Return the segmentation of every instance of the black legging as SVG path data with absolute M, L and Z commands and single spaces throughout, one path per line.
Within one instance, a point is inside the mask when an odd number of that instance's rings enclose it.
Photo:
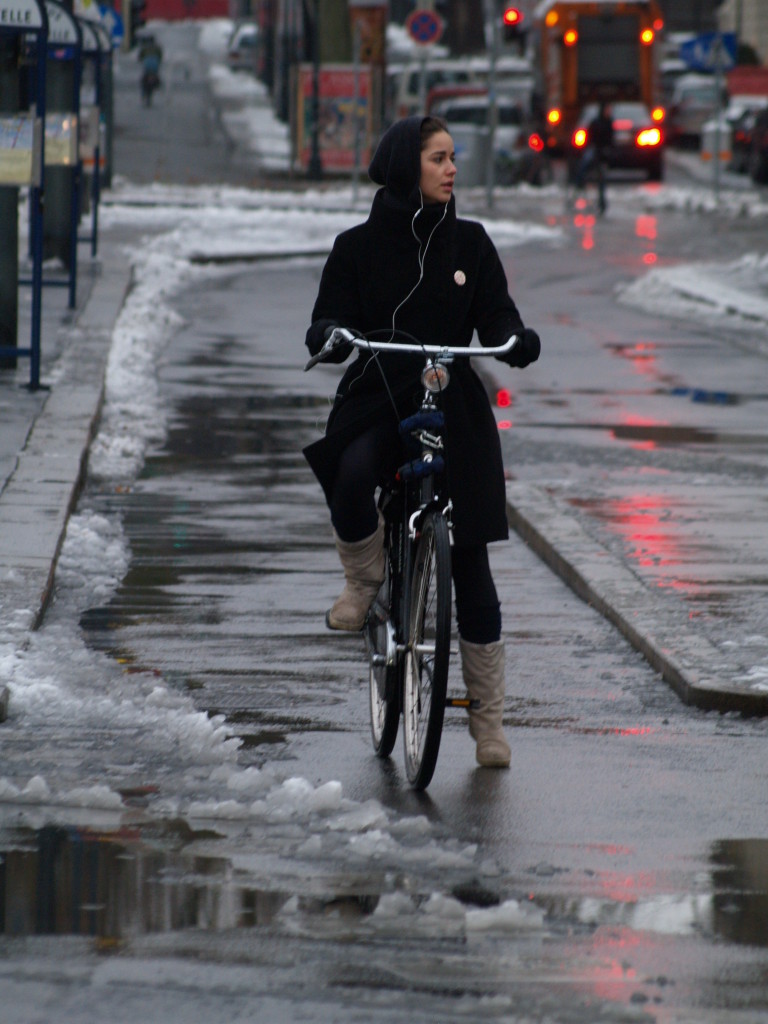
M 332 523 L 339 537 L 346 542 L 360 541 L 375 532 L 378 522 L 375 490 L 398 469 L 402 450 L 396 424 L 388 421 L 375 425 L 350 443 L 340 458 L 329 504 Z M 501 633 L 501 619 L 500 606 L 489 563 L 486 544 L 452 547 L 452 569 L 455 591 L 456 617 L 460 636 L 468 642 L 482 644 L 498 641 Z

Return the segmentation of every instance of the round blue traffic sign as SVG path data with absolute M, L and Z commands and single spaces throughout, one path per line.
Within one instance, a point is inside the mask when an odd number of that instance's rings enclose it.
M 426 45 L 436 42 L 441 38 L 443 31 L 443 20 L 432 10 L 414 10 L 406 20 L 406 29 L 413 40 L 418 43 Z

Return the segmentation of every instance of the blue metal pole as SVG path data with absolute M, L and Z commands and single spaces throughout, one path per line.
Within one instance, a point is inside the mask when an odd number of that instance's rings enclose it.
M 70 223 L 70 270 L 68 307 L 73 310 L 76 305 L 78 228 L 80 217 L 80 194 L 82 171 L 82 166 L 78 144 L 76 161 L 72 178 L 71 218 Z M 74 59 L 74 85 L 73 108 L 79 130 L 80 108 L 80 91 L 82 72 L 82 45 L 76 47 Z
M 32 265 L 32 298 L 31 323 L 30 390 L 37 390 L 40 385 L 40 356 L 43 250 L 43 204 L 45 169 L 46 68 L 47 62 L 47 26 L 38 35 L 36 56 L 37 60 L 37 80 L 36 117 L 41 121 L 40 184 L 30 189 L 30 198 Z

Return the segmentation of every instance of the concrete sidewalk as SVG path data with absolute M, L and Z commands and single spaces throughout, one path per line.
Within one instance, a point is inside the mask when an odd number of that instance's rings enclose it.
M 585 601 L 607 618 L 662 676 L 684 702 L 706 710 L 731 711 L 762 715 L 768 713 L 768 692 L 751 684 L 721 650 L 693 625 L 685 607 L 673 609 L 660 604 L 658 587 L 637 573 L 634 567 L 619 558 L 590 534 L 569 508 L 542 488 L 524 483 L 512 483 L 507 485 L 508 513 L 511 525 L 536 553 Z M 714 545 L 709 551 L 714 562 Z
M 31 632 L 39 627 L 51 596 L 56 565 L 70 515 L 75 506 L 86 471 L 88 452 L 98 419 L 113 329 L 129 286 L 130 267 L 114 248 L 104 243 L 97 261 L 83 260 L 78 273 L 78 300 L 75 310 L 68 310 L 66 289 L 44 287 L 42 305 L 40 390 L 29 391 L 29 359 L 19 357 L 16 370 L 0 370 L 0 626 L 4 642 L 23 649 Z M 26 347 L 30 333 L 26 293 L 21 293 L 19 307 L 19 347 Z M 0 721 L 7 715 L 8 692 L 0 679 Z

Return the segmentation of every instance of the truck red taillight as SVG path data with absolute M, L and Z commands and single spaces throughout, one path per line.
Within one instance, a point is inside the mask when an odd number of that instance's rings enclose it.
M 544 141 L 540 134 L 533 132 L 528 139 L 528 144 L 530 148 L 536 152 L 541 152 L 545 147 Z

